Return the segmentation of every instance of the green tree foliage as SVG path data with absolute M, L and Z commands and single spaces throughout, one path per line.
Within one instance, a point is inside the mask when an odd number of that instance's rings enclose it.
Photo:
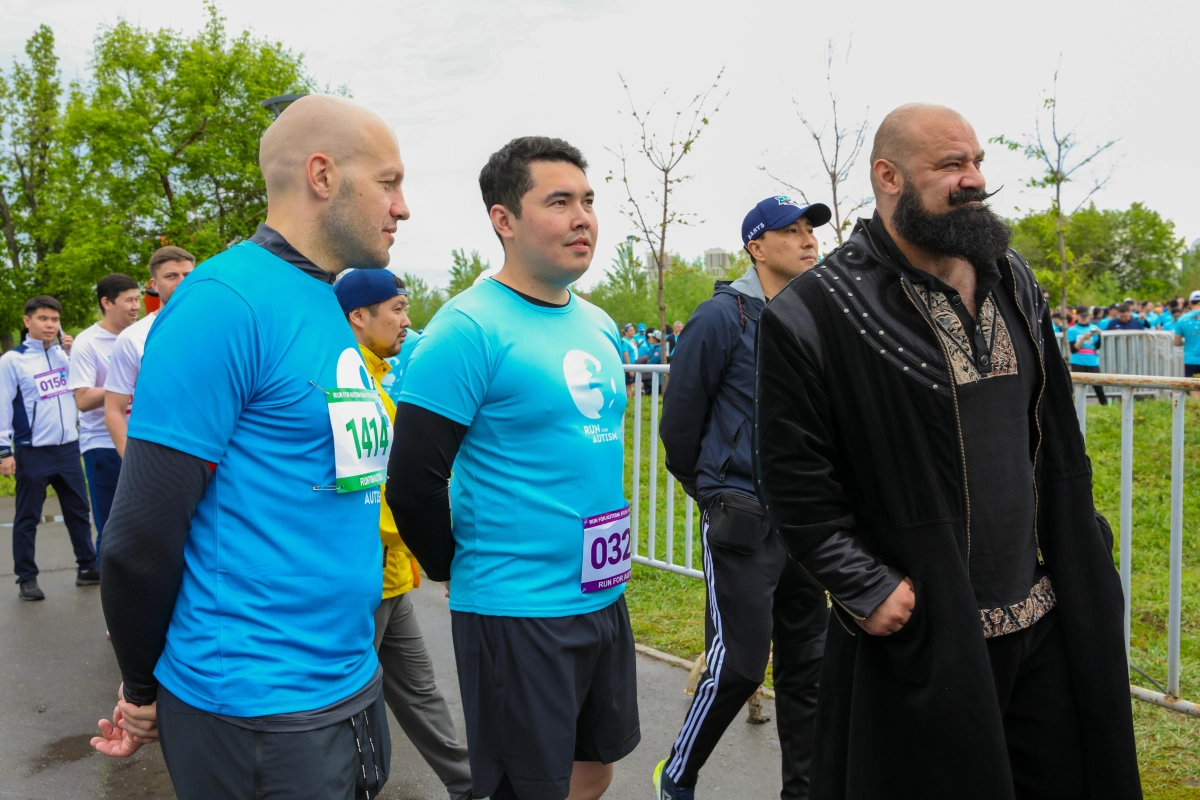
M 1062 219 L 1063 239 L 1068 263 L 1074 267 L 1066 272 L 1068 296 L 1084 302 L 1111 302 L 1115 297 L 1164 298 L 1175 293 L 1181 278 L 1180 263 L 1184 253 L 1184 241 L 1175 234 L 1174 223 L 1141 203 L 1134 203 L 1126 210 L 1101 210 L 1091 204 Z M 1063 275 L 1054 209 L 1030 214 L 1014 223 L 1013 247 L 1028 260 L 1040 283 L 1055 296 L 1061 295 Z
M 657 290 L 656 282 L 633 252 L 632 244 L 620 243 L 612 261 L 612 265 L 605 278 L 591 292 L 589 300 L 603 309 L 619 324 L 645 322 L 650 327 L 658 327 L 656 323 L 660 313 L 656 298 Z M 663 295 L 666 324 L 671 325 L 676 320 L 686 322 L 700 304 L 711 297 L 714 289 L 714 277 L 705 269 L 702 257 L 688 263 L 677 254 L 670 254 L 669 266 L 664 275 Z
M 79 152 L 89 185 L 95 220 L 135 274 L 140 273 L 151 251 L 167 243 L 182 246 L 203 259 L 252 234 L 258 223 L 265 219 L 266 193 L 257 162 L 259 140 L 272 118 L 259 101 L 279 94 L 314 90 L 313 81 L 303 73 L 303 59 L 278 44 L 252 38 L 247 31 L 231 39 L 215 6 L 208 5 L 209 18 L 203 30 L 191 37 L 169 29 L 150 31 L 123 21 L 101 31 L 95 43 L 90 80 L 73 88 L 67 112 L 67 131 L 70 145 Z
M 420 331 L 427 326 L 430 320 L 437 311 L 445 302 L 445 296 L 442 291 L 429 285 L 427 281 L 409 273 L 405 273 L 402 277 L 406 285 L 409 301 L 407 313 L 411 322 L 411 327 Z
M 23 301 L 38 293 L 63 293 L 61 266 L 48 263 L 48 257 L 61 251 L 65 230 L 61 210 L 71 197 L 63 182 L 62 122 L 59 105 L 61 84 L 52 30 L 42 24 L 25 45 L 27 64 L 15 59 L 10 73 L 0 72 L 0 228 L 3 234 L 0 249 L 0 335 L 6 348 L 11 345 L 11 332 L 19 326 Z
M 1200 249 L 1196 249 L 1185 252 L 1181 259 L 1181 270 L 1175 288 L 1175 294 L 1186 297 L 1193 291 L 1200 289 Z
M 647 270 L 634 253 L 632 243 L 617 244 L 616 253 L 612 260 L 611 267 L 606 276 L 591 292 L 590 301 L 602 308 L 620 325 L 633 322 L 652 320 L 659 314 Z
M 0 333 L 15 328 L 14 310 L 30 294 L 49 292 L 64 302 L 66 324 L 82 324 L 94 315 L 93 285 L 103 275 L 117 270 L 143 280 L 149 255 L 163 244 L 181 245 L 202 260 L 251 235 L 265 215 L 266 193 L 257 163 L 258 142 L 272 118 L 259 101 L 275 95 L 313 90 L 301 56 L 245 32 L 230 38 L 218 10 L 210 3 L 205 27 L 194 35 L 168 29 L 151 31 L 123 21 L 101 30 L 95 39 L 89 74 L 63 92 L 51 30 L 43 25 L 26 44 L 27 61 L 0 75 L 0 222 L 3 231 L 3 270 L 0 274 Z
M 472 251 L 470 258 L 465 254 L 465 249 L 461 248 L 452 252 L 453 264 L 450 271 L 451 280 L 447 290 L 448 295 L 452 297 L 471 287 L 480 274 L 491 267 L 488 261 L 483 261 L 477 251 Z

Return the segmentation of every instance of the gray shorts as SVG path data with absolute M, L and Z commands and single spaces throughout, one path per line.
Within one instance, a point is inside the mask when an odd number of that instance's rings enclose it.
M 158 696 L 158 721 L 163 757 L 179 800 L 210 800 L 214 798 L 286 797 L 290 800 L 356 800 L 377 795 L 389 775 L 391 744 L 383 695 L 380 691 L 368 709 L 348 719 L 318 729 L 290 732 L 269 732 L 234 725 L 220 717 L 191 706 L 160 686 Z
M 568 795 L 573 761 L 612 763 L 629 754 L 640 742 L 634 642 L 623 596 L 609 606 L 589 614 L 555 618 L 499 617 L 452 611 L 453 636 L 466 724 L 474 794 L 481 797 L 493 795 L 505 774 L 521 800 L 561 800 Z

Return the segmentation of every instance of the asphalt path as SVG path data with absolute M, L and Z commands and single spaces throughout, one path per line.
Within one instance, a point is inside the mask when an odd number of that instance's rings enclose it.
M 0 800 L 65 800 L 175 797 L 158 746 L 146 746 L 128 760 L 106 759 L 89 746 L 98 719 L 111 715 L 120 678 L 105 632 L 98 587 L 74 587 L 74 561 L 65 527 L 59 522 L 42 523 L 38 538 L 39 583 L 48 597 L 43 602 L 20 601 L 10 565 L 13 498 L 0 500 L 0 610 L 0 716 L 5 734 L 0 740 Z M 654 765 L 668 753 L 691 700 L 684 693 L 687 671 L 640 654 L 637 663 L 642 742 L 635 752 L 616 765 L 614 782 L 605 797 L 614 800 L 652 800 L 650 778 Z M 778 796 L 780 785 L 779 743 L 774 723 L 753 726 L 740 719 L 731 726 L 701 776 L 698 795 L 705 800 L 764 800 Z M 425 585 L 412 595 L 441 686 L 463 737 L 461 712 L 446 602 L 440 585 Z M 393 742 L 392 775 L 379 800 L 441 800 L 447 796 L 437 779 L 405 737 L 394 719 L 390 719 Z M 52 518 L 59 513 L 55 500 L 47 500 L 45 514 Z M 763 713 L 774 717 L 773 702 L 766 700 Z

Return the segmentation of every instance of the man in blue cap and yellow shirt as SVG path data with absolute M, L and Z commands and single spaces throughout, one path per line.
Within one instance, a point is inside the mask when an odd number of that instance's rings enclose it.
M 406 735 L 444 784 L 451 800 L 471 800 L 471 779 L 467 748 L 458 742 L 445 698 L 436 685 L 433 667 L 408 592 L 421 585 L 418 563 L 401 538 L 381 487 L 369 491 L 366 500 L 380 507 L 379 528 L 384 552 L 383 599 L 375 613 L 375 646 L 383 672 L 383 690 L 386 701 Z M 342 276 L 334 288 L 337 298 L 357 341 L 372 386 L 376 389 L 389 419 L 395 420 L 395 404 L 384 384 L 393 366 L 388 362 L 408 347 L 407 291 L 403 280 L 386 270 L 356 270 Z
M 734 718 L 763 681 L 774 641 L 773 669 L 778 730 L 782 750 L 783 800 L 807 799 L 819 674 L 828 616 L 824 593 L 788 554 L 783 542 L 764 520 L 752 477 L 752 427 L 755 378 L 755 336 L 758 317 L 768 300 L 818 261 L 818 242 L 813 229 L 830 221 L 831 212 L 824 204 L 803 204 L 782 195 L 760 201 L 744 218 L 741 238 L 753 264 L 738 281 L 717 283 L 712 297 L 698 308 L 678 338 L 660 428 L 668 468 L 701 507 L 707 599 L 705 666 L 696 690 L 694 700 L 669 757 L 657 766 L 653 779 L 659 800 L 693 800 L 699 771 Z

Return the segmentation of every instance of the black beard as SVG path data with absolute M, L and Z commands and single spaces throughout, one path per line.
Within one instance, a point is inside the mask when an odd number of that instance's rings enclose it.
M 906 180 L 892 217 L 892 224 L 899 235 L 911 243 L 937 254 L 966 260 L 977 267 L 993 263 L 1006 254 L 1012 233 L 1006 222 L 984 205 L 963 205 L 969 202 L 986 200 L 990 195 L 982 190 L 966 189 L 949 195 L 951 210 L 940 214 L 929 212 L 924 206 L 911 181 Z

